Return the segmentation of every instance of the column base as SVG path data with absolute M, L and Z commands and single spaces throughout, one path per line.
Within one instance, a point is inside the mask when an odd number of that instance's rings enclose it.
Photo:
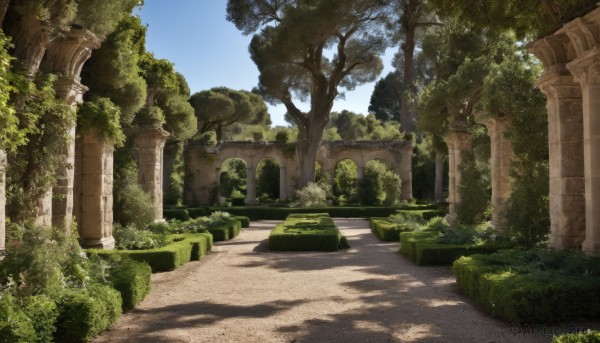
M 114 249 L 115 245 L 115 240 L 111 235 L 110 237 L 102 238 L 103 239 L 91 238 L 87 239 L 83 238 L 81 240 L 81 245 L 85 248 L 95 248 L 99 249 L 110 250 Z
M 582 245 L 582 249 L 586 255 L 596 257 L 600 257 L 600 242 L 596 242 L 587 240 L 585 241 L 584 241 Z
M 548 246 L 551 248 L 560 249 L 581 249 L 582 243 L 585 238 L 580 236 L 565 236 L 553 235 L 551 234 L 549 238 L 549 242 Z

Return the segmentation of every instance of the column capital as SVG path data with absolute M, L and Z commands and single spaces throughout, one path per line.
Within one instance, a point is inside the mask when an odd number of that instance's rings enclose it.
M 551 100 L 556 99 L 581 99 L 582 95 L 581 87 L 571 75 L 551 74 L 545 74 L 536 82 L 536 86 Z
M 78 82 L 83 64 L 91 57 L 92 50 L 100 48 L 101 42 L 91 31 L 84 29 L 72 28 L 61 37 L 51 42 L 47 49 L 45 57 L 42 65 L 42 69 L 47 72 L 58 73 L 64 76 L 74 77 Z
M 170 135 L 168 132 L 160 127 L 144 126 L 139 128 L 135 134 L 134 142 L 135 148 L 146 147 L 150 147 L 159 146 L 163 147 L 167 139 Z
M 68 104 L 73 106 L 74 105 L 83 103 L 83 96 L 89 89 L 89 88 L 80 83 L 79 77 L 67 76 L 61 76 L 55 81 L 54 86 L 57 96 L 59 97 Z
M 444 140 L 447 144 L 450 149 L 465 150 L 469 150 L 471 147 L 471 136 L 469 132 L 465 130 L 452 130 L 452 129 L 446 133 L 443 137 Z
M 580 17 L 569 22 L 564 25 L 562 31 L 565 31 L 578 57 L 585 55 L 590 50 L 596 47 L 600 43 L 598 40 L 598 30 L 594 24 L 588 22 L 584 19 Z
M 528 50 L 541 60 L 544 66 L 545 73 L 558 74 L 566 74 L 568 73 L 565 67 L 565 63 L 569 61 L 567 52 L 569 43 L 569 38 L 564 34 L 556 35 L 551 35 L 530 43 L 527 47 Z
M 575 79 L 583 85 L 588 84 L 600 84 L 600 48 L 594 47 L 584 53 L 578 58 L 567 64 L 567 67 L 571 72 Z

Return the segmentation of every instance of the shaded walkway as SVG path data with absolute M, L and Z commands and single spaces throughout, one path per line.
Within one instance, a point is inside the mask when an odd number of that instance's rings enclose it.
M 483 313 L 457 292 L 454 279 L 448 267 L 417 267 L 397 253 L 398 243 L 380 243 L 370 232 L 365 220 L 336 220 L 337 225 L 348 237 L 352 249 L 331 253 L 273 253 L 266 251 L 265 239 L 276 221 L 255 222 L 236 239 L 214 245 L 214 253 L 201 261 L 189 263 L 173 272 L 153 275 L 153 288 L 151 294 L 135 309 L 124 315 L 112 330 L 97 338 L 95 342 L 355 342 L 550 342 L 552 336 L 512 334 L 510 325 L 493 319 Z

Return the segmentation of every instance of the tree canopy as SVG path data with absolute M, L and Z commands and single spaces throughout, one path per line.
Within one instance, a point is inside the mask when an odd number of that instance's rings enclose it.
M 287 0 L 228 0 L 227 19 L 245 34 L 255 33 L 249 48 L 251 56 L 259 71 L 259 89 L 268 101 L 283 103 L 299 130 L 299 138 L 296 148 L 299 161 L 299 186 L 303 187 L 314 179 L 316 152 L 326 126 L 334 100 L 341 95 L 340 87 L 351 90 L 357 85 L 375 80 L 382 68 L 381 55 L 388 43 L 384 30 L 384 26 L 389 9 L 387 0 L 317 0 L 313 1 Z M 305 113 L 296 106 L 294 97 L 309 100 L 311 109 Z
M 394 120 L 400 122 L 401 118 L 402 98 L 404 90 L 404 86 L 401 75 L 398 71 L 391 72 L 376 83 L 370 99 L 369 111 L 374 113 L 376 118 L 385 122 L 386 121 Z

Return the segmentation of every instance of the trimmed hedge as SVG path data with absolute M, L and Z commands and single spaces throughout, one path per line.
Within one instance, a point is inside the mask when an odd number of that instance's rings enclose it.
M 0 296 L 0 342 L 53 342 L 53 334 L 56 329 L 54 324 L 58 315 L 57 307 L 54 301 L 43 295 L 32 296 L 25 299 L 25 304 L 21 304 L 13 295 L 7 292 L 3 292 Z
M 311 214 L 293 214 L 289 216 L 283 224 L 277 226 L 271 232 L 269 238 L 269 249 L 272 251 L 334 251 L 349 248 L 347 240 L 339 231 L 332 220 L 327 213 L 313 213 Z
M 400 239 L 400 233 L 407 231 L 412 231 L 412 228 L 408 228 L 405 226 L 400 226 L 386 218 L 374 217 L 370 219 L 370 224 L 371 230 L 380 240 L 385 241 L 389 241 L 398 242 Z
M 213 236 L 213 240 L 216 242 L 220 241 L 224 241 L 232 239 L 240 234 L 242 226 L 241 222 L 235 218 L 231 218 L 227 224 L 212 226 L 207 229 Z
M 242 228 L 248 228 L 250 225 L 250 218 L 249 218 L 245 216 L 234 216 L 235 219 L 239 221 L 240 221 Z
M 86 342 L 112 325 L 119 317 L 121 313 L 122 303 L 121 297 L 118 291 L 108 286 L 93 284 L 89 288 L 79 289 L 64 289 L 58 297 L 57 304 L 59 315 L 56 322 L 57 331 L 54 336 L 55 341 L 60 342 Z
M 142 301 L 149 292 L 151 287 L 151 277 L 152 271 L 150 266 L 146 263 L 132 260 L 125 258 L 119 261 L 112 261 L 111 265 L 109 281 L 115 289 L 121 293 L 122 301 L 122 310 L 126 311 L 133 308 Z
M 417 232 L 404 232 L 400 233 L 400 240 L 401 244 L 400 249 L 401 253 L 418 265 L 451 265 L 454 261 L 462 256 L 467 256 L 475 254 L 487 254 L 495 252 L 500 248 L 496 245 L 458 244 L 448 244 L 438 243 L 437 241 L 441 233 L 428 231 L 419 231 Z
M 444 216 L 445 211 L 433 205 L 429 206 L 392 207 L 331 207 L 319 208 L 318 211 L 328 213 L 331 217 L 344 218 L 359 218 L 382 217 L 386 217 L 394 213 L 399 210 L 410 211 L 415 211 L 422 212 L 425 217 Z M 209 211 L 225 211 L 237 216 L 246 216 L 253 220 L 267 219 L 272 220 L 285 220 L 289 214 L 303 214 L 314 213 L 315 208 L 299 208 L 277 207 L 256 207 L 209 207 Z
M 187 211 L 190 218 L 193 219 L 201 217 L 208 216 L 209 215 L 209 211 L 205 208 L 188 208 Z
M 163 212 L 163 217 L 167 220 L 176 219 L 181 221 L 185 221 L 190 220 L 190 215 L 187 209 L 164 209 Z
M 109 250 L 89 249 L 88 252 L 97 254 L 104 258 L 108 258 L 112 255 L 117 255 L 126 256 L 134 260 L 148 263 L 152 269 L 152 272 L 160 272 L 173 270 L 183 264 L 189 262 L 192 258 L 192 253 L 194 244 L 203 245 L 207 248 L 197 248 L 209 251 L 213 243 L 209 233 L 197 233 L 199 234 L 179 235 L 173 235 L 169 237 L 174 241 L 163 247 L 145 250 Z M 194 236 L 199 237 L 197 241 L 189 238 Z
M 505 250 L 491 255 L 475 255 L 461 258 L 454 262 L 453 269 L 459 288 L 469 296 L 482 305 L 484 309 L 494 316 L 505 320 L 519 323 L 534 322 L 540 323 L 557 322 L 570 318 L 593 317 L 600 317 L 600 259 L 584 257 L 581 252 L 564 252 L 541 250 L 520 251 L 514 250 Z
M 600 343 L 600 332 L 594 332 L 583 333 L 571 334 L 567 334 L 553 337 L 552 343 Z

